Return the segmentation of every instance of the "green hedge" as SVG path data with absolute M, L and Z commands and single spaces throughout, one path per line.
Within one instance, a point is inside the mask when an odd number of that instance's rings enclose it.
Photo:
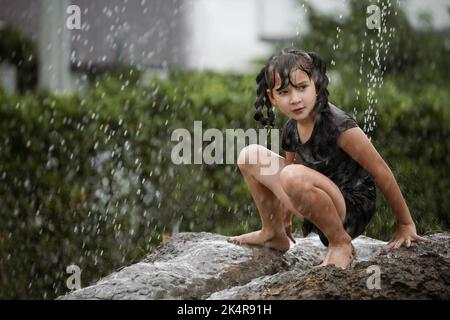
M 250 209 L 243 207 L 242 197 L 248 195 L 235 166 L 227 165 L 204 166 L 200 165 L 176 166 L 170 162 L 171 148 L 176 144 L 170 141 L 171 132 L 177 128 L 186 128 L 192 132 L 194 120 L 203 119 L 203 128 L 216 127 L 250 127 L 250 117 L 245 120 L 252 93 L 243 94 L 238 87 L 234 95 L 224 92 L 222 88 L 232 88 L 236 83 L 245 84 L 235 77 L 187 74 L 177 74 L 168 81 L 153 79 L 152 84 L 144 88 L 133 84 L 134 79 L 121 79 L 106 77 L 97 81 L 93 89 L 86 94 L 61 97 L 42 92 L 36 96 L 8 96 L 1 93 L 0 122 L 1 127 L 0 152 L 0 297 L 28 298 L 54 297 L 65 292 L 66 266 L 76 263 L 82 270 L 82 286 L 110 273 L 112 270 L 139 259 L 161 241 L 164 234 L 180 223 L 180 230 L 215 230 L 225 233 L 231 210 L 244 218 Z
M 258 128 L 253 118 L 254 76 L 221 75 L 210 73 L 175 72 L 166 79 L 152 78 L 149 85 L 141 86 L 135 74 L 120 78 L 104 76 L 87 93 L 62 97 L 43 92 L 33 96 L 10 96 L 0 93 L 0 298 L 52 298 L 66 292 L 66 266 L 76 263 L 81 269 L 82 286 L 86 286 L 116 269 L 139 260 L 161 242 L 164 235 L 178 225 L 180 231 L 208 231 L 231 235 L 253 230 L 259 227 L 258 213 L 236 165 L 175 165 L 170 161 L 171 149 L 176 143 L 169 140 L 175 128 L 185 128 L 192 132 L 194 120 L 203 120 L 203 128 Z M 415 95 L 399 92 L 392 81 L 387 81 L 379 98 L 373 141 L 396 175 L 421 233 L 449 228 L 449 176 L 446 165 L 449 161 L 449 130 L 448 93 L 429 86 Z M 367 235 L 388 240 L 393 229 L 393 216 L 380 194 L 377 215 L 367 231 Z M 332 100 L 347 111 L 358 110 L 358 123 L 364 123 L 363 111 L 367 106 L 354 98 L 354 94 L 343 83 L 330 87 Z M 281 126 L 286 119 L 279 115 L 276 125 Z

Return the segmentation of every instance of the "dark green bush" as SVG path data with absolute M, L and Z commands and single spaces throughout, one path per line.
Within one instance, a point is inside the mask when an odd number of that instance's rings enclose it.
M 0 27 L 0 63 L 5 62 L 9 63 L 17 67 L 18 74 L 17 85 L 18 90 L 23 93 L 34 89 L 37 85 L 38 63 L 38 57 L 36 44 L 19 31 L 11 26 Z
M 430 83 L 444 88 L 449 86 L 447 67 L 450 50 L 449 44 L 450 32 L 432 30 L 427 21 L 422 19 L 420 29 L 413 28 L 403 9 L 398 2 L 387 0 L 352 0 L 348 2 L 349 14 L 344 17 L 340 17 L 336 14 L 324 15 L 308 5 L 308 13 L 307 17 L 311 32 L 301 37 L 295 45 L 303 49 L 317 52 L 328 64 L 328 70 L 337 70 L 342 74 L 347 74 L 354 78 L 365 77 L 372 71 L 373 75 L 395 76 L 397 80 L 396 85 L 401 88 L 409 90 L 417 83 L 425 84 Z M 367 29 L 366 20 L 369 16 L 366 8 L 373 3 L 380 8 L 382 31 Z M 379 67 L 377 75 L 374 70 L 377 65 L 376 58 L 378 49 Z M 363 79 L 365 84 L 367 79 Z
M 193 120 L 202 119 L 205 127 L 243 127 L 248 109 L 250 93 L 245 94 L 237 87 L 235 95 L 222 90 L 246 83 L 238 77 L 186 74 L 179 73 L 167 81 L 154 79 L 148 87 L 131 86 L 129 79 L 120 79 L 104 76 L 88 94 L 60 97 L 47 93 L 41 93 L 36 96 L 13 96 L 1 95 L 0 194 L 0 285 L 2 297 L 35 298 L 56 296 L 65 292 L 66 266 L 76 264 L 81 268 L 83 285 L 109 273 L 114 269 L 139 259 L 161 241 L 163 234 L 180 224 L 180 230 L 225 230 L 232 210 L 244 217 L 249 208 L 243 208 L 242 196 L 246 191 L 234 166 L 175 165 L 170 162 L 171 148 L 175 143 L 169 140 L 175 127 L 193 130 Z

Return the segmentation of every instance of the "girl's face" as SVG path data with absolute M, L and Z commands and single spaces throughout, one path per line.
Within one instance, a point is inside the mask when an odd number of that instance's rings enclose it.
M 314 115 L 313 111 L 317 96 L 314 81 L 311 80 L 305 72 L 299 69 L 297 69 L 291 72 L 291 81 L 293 85 L 289 82 L 288 86 L 280 90 L 281 83 L 281 79 L 278 73 L 275 74 L 275 84 L 273 89 L 268 91 L 268 95 L 273 106 L 278 106 L 283 114 L 298 121 L 306 120 L 308 121 L 313 119 Z

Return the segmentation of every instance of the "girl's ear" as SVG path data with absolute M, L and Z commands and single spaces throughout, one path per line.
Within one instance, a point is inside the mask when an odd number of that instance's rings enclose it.
M 276 105 L 272 90 L 267 89 L 267 96 L 268 96 L 271 103 L 274 108 Z

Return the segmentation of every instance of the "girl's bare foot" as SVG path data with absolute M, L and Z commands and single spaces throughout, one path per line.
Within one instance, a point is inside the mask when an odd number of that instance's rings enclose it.
M 354 248 L 351 243 L 348 244 L 334 245 L 329 245 L 327 254 L 323 262 L 317 267 L 322 267 L 328 265 L 334 265 L 343 269 L 348 268 L 355 257 Z
M 227 240 L 232 243 L 239 244 L 256 245 L 263 246 L 277 250 L 282 252 L 286 252 L 290 247 L 290 241 L 286 234 L 278 234 L 272 235 L 260 230 L 253 232 L 249 233 L 238 236 L 231 237 Z

